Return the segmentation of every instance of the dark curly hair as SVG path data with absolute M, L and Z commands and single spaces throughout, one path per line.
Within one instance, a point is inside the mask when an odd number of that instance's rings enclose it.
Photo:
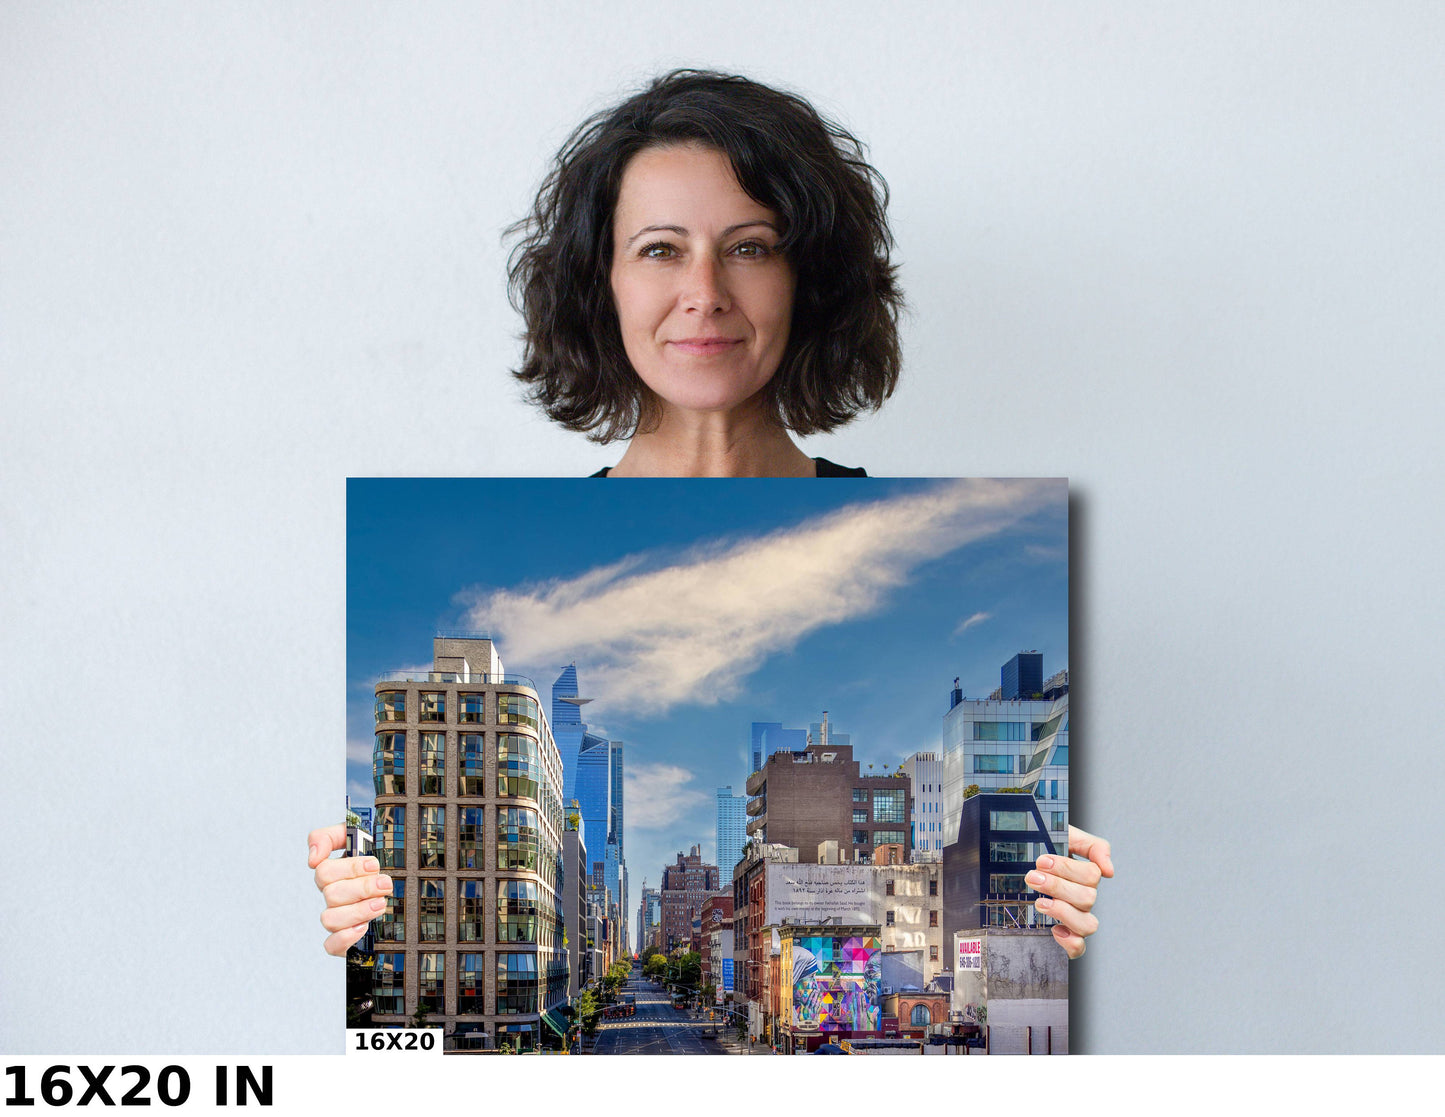
M 782 217 L 780 248 L 794 269 L 797 281 L 789 341 L 779 368 L 764 392 L 783 426 L 802 435 L 831 430 L 889 398 L 902 364 L 896 323 L 904 304 L 888 254 L 894 243 L 886 220 L 887 186 L 851 133 L 824 118 L 801 97 L 734 75 L 682 68 L 658 77 L 644 90 L 583 122 L 565 142 L 536 198 L 531 215 L 507 230 L 520 238 L 509 259 L 509 298 L 525 320 L 523 364 L 514 373 L 550 418 L 603 444 L 656 425 L 656 402 L 626 358 L 611 289 L 613 218 L 625 167 L 643 149 L 698 142 L 727 156 L 744 192 Z

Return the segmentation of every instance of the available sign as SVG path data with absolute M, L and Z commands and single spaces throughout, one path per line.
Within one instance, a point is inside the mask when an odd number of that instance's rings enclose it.
M 722 991 L 730 992 L 734 992 L 734 958 L 727 957 L 722 960 Z
M 957 940 L 958 953 L 956 967 L 956 971 L 982 971 L 982 948 L 983 940 L 979 938 L 961 938 Z

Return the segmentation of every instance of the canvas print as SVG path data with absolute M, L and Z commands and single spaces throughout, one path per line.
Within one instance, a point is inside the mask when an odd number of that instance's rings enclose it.
M 459 1054 L 1056 1054 L 1068 1052 L 1068 962 L 1027 878 L 1038 856 L 1067 854 L 1069 793 L 1068 488 L 1063 479 L 794 479 L 351 479 L 347 499 L 347 855 L 375 857 L 390 883 L 385 906 L 347 957 L 348 1029 L 439 1029 L 444 1051 Z

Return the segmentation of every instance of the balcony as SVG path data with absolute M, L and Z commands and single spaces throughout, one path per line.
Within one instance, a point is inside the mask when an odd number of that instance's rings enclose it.
M 766 826 L 767 817 L 765 813 L 749 820 L 746 827 L 746 831 L 750 836 L 759 834 Z
M 766 796 L 760 796 L 749 800 L 746 806 L 746 814 L 751 817 L 756 817 L 766 813 Z
M 766 782 L 766 777 L 764 771 L 760 770 L 751 774 L 747 779 L 745 789 L 748 795 L 756 795 L 760 793 Z

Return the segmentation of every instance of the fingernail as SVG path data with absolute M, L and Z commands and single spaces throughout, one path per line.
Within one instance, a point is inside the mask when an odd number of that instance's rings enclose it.
M 1035 902 L 1035 906 L 1037 910 L 1046 912 L 1052 908 L 1053 901 L 1047 897 L 1042 897 Z
M 314 845 L 310 845 L 309 850 L 309 860 L 313 860 L 317 857 L 318 851 L 318 847 Z
M 382 875 L 378 877 L 376 886 L 379 891 L 388 892 L 392 891 L 392 881 L 390 877 Z
M 1039 869 L 1048 870 L 1054 868 L 1054 861 L 1051 856 L 1045 855 L 1039 858 L 1036 864 Z
M 367 858 L 364 863 L 363 867 L 366 872 L 371 873 L 379 871 L 379 863 L 377 859 L 373 858 Z
M 1033 871 L 1026 875 L 1026 882 L 1031 885 L 1036 887 L 1045 884 L 1047 879 L 1044 873 Z
M 377 898 L 370 901 L 371 910 L 378 911 L 384 910 L 386 906 L 386 900 L 381 898 Z

